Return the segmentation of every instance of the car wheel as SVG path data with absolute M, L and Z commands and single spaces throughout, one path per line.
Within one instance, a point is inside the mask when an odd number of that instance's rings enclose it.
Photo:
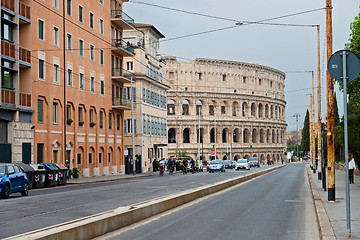
M 29 191 L 28 184 L 29 183 L 25 183 L 24 188 L 23 192 L 22 190 L 21 192 L 22 196 L 27 196 Z
M 6 199 L 7 198 L 9 198 L 10 192 L 10 188 L 9 184 L 6 184 L 4 187 L 4 192 L 2 197 Z

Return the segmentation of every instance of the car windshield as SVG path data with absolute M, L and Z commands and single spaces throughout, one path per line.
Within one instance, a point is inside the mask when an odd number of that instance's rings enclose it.
M 246 163 L 248 161 L 246 160 L 241 160 L 243 159 L 236 161 L 239 163 Z
M 0 175 L 5 175 L 5 166 L 3 165 L 4 166 L 0 166 Z
M 259 161 L 256 159 L 251 159 L 250 161 L 255 162 Z
M 210 165 L 219 164 L 221 164 L 221 160 L 214 160 L 210 162 Z
M 222 162 L 226 163 L 231 163 L 231 161 L 229 160 L 226 160 Z

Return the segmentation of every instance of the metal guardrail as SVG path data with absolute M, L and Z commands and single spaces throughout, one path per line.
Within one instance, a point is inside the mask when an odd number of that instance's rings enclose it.
M 112 45 L 113 47 L 122 48 L 129 52 L 134 53 L 134 46 L 132 44 L 121 39 L 112 39 Z
M 125 22 L 130 23 L 134 23 L 135 21 L 135 20 L 123 11 L 121 10 L 112 10 L 111 13 L 111 18 L 119 18 L 124 20 Z

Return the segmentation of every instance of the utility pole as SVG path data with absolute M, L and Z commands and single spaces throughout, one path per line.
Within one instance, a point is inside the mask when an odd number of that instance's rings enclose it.
M 297 151 L 297 157 L 299 157 L 298 144 L 299 146 L 298 139 L 298 119 L 300 116 L 301 115 L 297 113 L 292 116 L 295 117 L 296 119 L 297 128 L 296 137 Z
M 313 169 L 313 173 L 316 173 L 316 156 L 315 149 L 316 145 L 315 136 L 315 110 L 314 93 L 314 71 L 312 71 L 312 100 L 311 98 L 312 104 L 312 113 L 311 111 L 312 117 L 312 148 L 313 162 L 314 166 Z
M 329 71 L 327 71 L 327 131 L 327 148 L 328 154 L 327 152 L 328 164 L 328 201 L 336 201 L 335 194 L 335 162 L 334 164 L 335 157 L 334 134 L 334 85 L 333 80 L 330 75 Z M 327 45 L 327 63 L 332 55 L 332 0 L 326 0 L 326 23 Z
M 309 124 L 310 129 L 309 127 L 309 129 L 310 133 L 309 131 L 310 137 L 310 150 L 309 148 L 310 154 L 310 164 L 312 171 L 313 169 L 314 162 L 313 159 L 313 154 L 312 156 L 313 152 L 312 149 L 313 145 L 312 130 L 313 125 L 312 122 L 313 121 L 312 118 L 312 96 L 313 95 L 309 94 L 310 98 L 310 103 Z
M 318 50 L 318 67 L 317 71 L 318 83 L 317 95 L 318 105 L 318 135 L 317 133 L 318 139 L 318 179 L 321 180 L 322 178 L 322 147 L 321 122 L 321 89 L 320 70 L 320 27 L 321 26 L 317 25 L 317 36 L 318 44 L 317 42 Z

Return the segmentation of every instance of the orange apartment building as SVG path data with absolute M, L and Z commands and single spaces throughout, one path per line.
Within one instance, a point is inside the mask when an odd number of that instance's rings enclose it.
M 12 121 L 6 121 L 8 135 L 18 135 L 11 128 L 21 120 L 21 115 L 32 115 L 30 124 L 27 118 L 23 117 L 26 130 L 22 135 L 29 135 L 33 154 L 31 162 L 37 163 L 46 162 L 64 163 L 68 159 L 72 167 L 80 167 L 82 176 L 89 176 L 124 172 L 124 147 L 123 138 L 124 110 L 129 108 L 124 105 L 122 99 L 122 91 L 124 83 L 131 82 L 123 72 L 123 56 L 134 56 L 134 49 L 122 41 L 122 33 L 124 29 L 131 29 L 133 20 L 122 11 L 122 4 L 128 0 L 113 0 L 109 1 L 101 0 L 61 0 L 2 0 L 2 13 L 6 7 L 4 3 L 16 6 L 13 10 L 14 20 L 18 19 L 19 23 L 15 22 L 13 31 L 15 36 L 13 42 L 5 41 L 6 43 L 15 45 L 15 56 L 14 66 L 19 66 L 13 74 L 13 90 L 15 94 L 15 113 Z M 22 106 L 23 98 L 31 95 L 31 105 L 26 102 L 29 106 Z M 20 61 L 20 57 L 30 57 L 30 61 Z M 26 11 L 22 10 L 21 6 L 25 6 Z M 21 49 L 30 49 L 31 53 L 25 50 Z

